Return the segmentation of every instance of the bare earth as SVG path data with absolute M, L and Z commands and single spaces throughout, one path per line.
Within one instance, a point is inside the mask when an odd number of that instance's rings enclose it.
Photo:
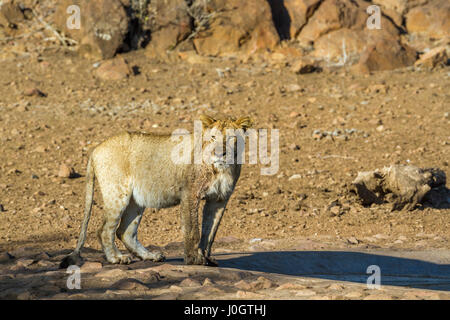
M 255 299 L 450 299 L 449 201 L 442 208 L 420 207 L 412 211 L 391 211 L 387 205 L 362 207 L 347 191 L 358 171 L 367 171 L 397 163 L 440 168 L 449 176 L 450 144 L 450 72 L 447 67 L 431 72 L 408 69 L 364 75 L 354 75 L 342 69 L 298 76 L 279 65 L 258 63 L 241 64 L 232 60 L 213 60 L 205 64 L 163 64 L 150 61 L 139 51 L 123 55 L 138 73 L 122 81 L 104 83 L 93 76 L 94 64 L 69 53 L 50 51 L 42 56 L 0 62 L 0 205 L 0 298 L 76 298 Z M 84 198 L 84 176 L 89 149 L 108 137 L 123 130 L 169 132 L 179 128 L 193 129 L 192 122 L 201 113 L 218 113 L 237 116 L 248 115 L 254 118 L 257 128 L 280 129 L 280 167 L 277 174 L 265 177 L 260 174 L 261 165 L 246 165 L 219 229 L 214 251 L 221 267 L 182 266 L 182 237 L 177 208 L 146 212 L 140 228 L 140 241 L 147 246 L 157 246 L 170 258 L 166 263 L 136 262 L 128 266 L 110 266 L 104 259 L 95 234 L 101 223 L 102 203 L 98 189 L 84 256 L 89 263 L 82 270 L 82 289 L 73 291 L 66 288 L 67 273 L 56 269 L 60 259 L 75 246 L 81 222 Z M 382 290 L 368 290 L 366 268 L 377 264 L 381 270 Z M 61 164 L 73 167 L 82 177 L 72 179 L 58 177 Z M 318 138 L 313 134 L 315 130 L 331 131 L 342 129 L 338 136 Z M 26 96 L 33 87 L 45 93 L 46 97 Z M 338 204 L 339 210 L 328 209 L 333 202 Z

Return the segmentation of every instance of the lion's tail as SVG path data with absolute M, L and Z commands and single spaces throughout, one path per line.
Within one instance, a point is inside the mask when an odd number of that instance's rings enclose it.
M 92 164 L 92 158 L 90 158 L 88 162 L 87 169 L 86 182 L 87 180 L 86 188 L 85 207 L 84 214 L 84 218 L 81 227 L 80 235 L 75 250 L 69 255 L 64 258 L 60 264 L 60 268 L 66 268 L 71 265 L 78 265 L 81 263 L 82 259 L 80 252 L 85 243 L 88 224 L 91 216 L 93 200 L 94 192 L 95 173 Z

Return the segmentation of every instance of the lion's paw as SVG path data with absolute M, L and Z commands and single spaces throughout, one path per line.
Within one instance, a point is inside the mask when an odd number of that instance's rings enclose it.
M 109 262 L 112 264 L 130 264 L 132 261 L 132 257 L 128 255 L 120 254 L 122 255 L 115 255 L 117 256 L 107 258 L 108 262 Z
M 166 258 L 162 252 L 149 252 L 144 255 L 146 256 L 141 256 L 140 258 L 145 261 L 164 262 Z

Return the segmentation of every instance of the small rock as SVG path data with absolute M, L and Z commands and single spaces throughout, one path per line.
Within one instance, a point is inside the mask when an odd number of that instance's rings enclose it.
M 170 291 L 178 293 L 183 291 L 184 290 L 180 287 L 175 285 L 171 285 L 169 288 Z
M 85 300 L 89 299 L 89 296 L 87 294 L 79 293 L 75 293 L 77 294 L 73 294 L 69 295 L 67 299 L 70 300 Z M 111 294 L 111 292 L 112 291 L 108 290 L 104 293 L 107 294 Z
M 227 269 L 226 268 L 220 270 L 221 278 L 226 279 L 232 281 L 237 281 L 241 280 L 246 279 L 252 275 L 252 273 L 247 271 L 239 271 Z
M 368 121 L 368 122 L 373 125 L 382 125 L 383 123 L 382 119 L 376 118 L 374 118 Z
M 179 52 L 178 54 L 181 60 L 183 60 L 189 63 L 190 64 L 206 64 L 209 62 L 209 58 L 207 57 L 202 56 L 198 54 L 193 50 L 188 50 L 190 51 Z
M 275 286 L 276 286 L 276 284 L 270 280 L 261 276 L 262 277 L 257 277 L 259 278 L 251 283 L 250 284 L 252 289 L 255 290 L 269 289 Z
M 311 296 L 316 294 L 316 292 L 312 290 L 308 289 L 302 289 L 304 290 L 299 290 L 296 292 L 296 296 L 302 296 L 300 297 L 307 296 Z
M 112 288 L 118 290 L 127 290 L 140 291 L 144 291 L 149 289 L 145 284 L 136 279 L 130 278 L 126 279 L 123 279 L 113 284 Z
M 286 91 L 289 92 L 297 92 L 302 90 L 300 89 L 302 89 L 300 85 L 296 84 L 290 84 L 286 86 Z
M 43 153 L 47 151 L 47 149 L 43 146 L 39 146 L 35 148 L 34 151 L 39 153 Z
M 31 265 L 32 263 L 33 265 L 34 260 L 32 259 L 22 258 L 20 259 L 16 262 L 16 266 L 23 267 L 27 267 Z
M 26 96 L 33 96 L 42 97 L 46 97 L 47 95 L 38 89 L 36 88 L 28 88 L 22 93 Z
M 323 133 L 319 130 L 314 130 L 312 134 L 312 138 L 315 140 L 320 140 L 326 136 L 326 133 Z
M 332 300 L 330 296 L 320 295 L 317 295 L 310 297 L 309 300 Z
M 264 296 L 260 294 L 252 292 L 246 291 L 237 291 L 236 296 L 237 298 L 242 299 L 262 299 Z
M 150 268 L 146 268 L 148 269 L 140 269 L 136 270 L 136 272 L 135 276 L 139 281 L 143 282 L 147 285 L 151 283 L 157 283 L 161 280 L 162 276 L 157 272 Z
M 8 262 L 9 261 L 13 259 L 14 258 L 10 253 L 6 252 L 2 252 L 1 254 L 0 252 L 0 263 Z
M 329 210 L 331 216 L 337 216 L 341 215 L 342 211 L 341 213 L 341 207 L 337 206 L 332 206 Z
M 203 282 L 202 286 L 211 286 L 215 284 L 211 279 L 207 278 L 205 278 Z
M 47 268 L 52 266 L 55 264 L 50 261 L 46 260 L 39 260 L 37 263 L 37 264 L 39 267 L 43 267 Z
M 133 73 L 127 62 L 123 57 L 117 57 L 113 59 L 108 60 L 101 64 L 101 66 L 94 70 L 94 75 L 103 80 L 120 80 L 124 79 L 128 77 Z
M 294 283 L 284 283 L 275 289 L 276 291 L 281 290 L 302 290 L 308 288 L 305 286 L 300 284 Z
M 342 284 L 334 283 L 330 285 L 329 285 L 327 289 L 331 290 L 335 290 L 339 291 L 344 289 L 345 288 Z
M 373 84 L 368 87 L 367 90 L 370 93 L 387 93 L 388 89 L 388 87 L 386 85 L 382 84 Z
M 187 278 L 180 282 L 179 286 L 182 287 L 197 287 L 201 286 L 201 283 L 194 279 L 190 278 Z
M 242 290 L 246 290 L 247 291 L 252 290 L 252 285 L 248 282 L 244 280 L 242 280 L 234 284 L 235 287 Z
M 362 293 L 358 291 L 354 291 L 347 293 L 344 297 L 353 299 L 357 299 L 361 297 L 362 295 Z
M 156 272 L 162 272 L 169 271 L 178 270 L 177 266 L 172 265 L 167 263 L 162 263 L 164 264 L 158 265 L 154 267 L 149 268 L 149 270 Z
M 124 277 L 127 275 L 126 272 L 120 269 L 113 269 L 109 270 L 106 270 L 96 274 L 95 277 L 105 278 L 109 278 Z
M 292 176 L 288 178 L 288 182 L 289 181 L 297 179 L 301 179 L 303 177 L 299 174 L 296 174 L 292 175 Z
M 317 68 L 312 60 L 305 59 L 301 58 L 293 63 L 291 67 L 291 71 L 297 74 L 305 74 L 314 72 Z
M 435 300 L 441 300 L 440 294 L 436 292 L 432 292 L 424 290 L 413 290 L 415 291 L 410 291 L 406 293 L 405 292 L 404 298 L 409 299 L 416 299 Z
M 22 247 L 15 249 L 9 253 L 14 257 L 19 258 L 23 258 L 31 255 L 33 250 L 33 248 L 29 247 Z
M 3 205 L 1 203 L 0 206 L 0 212 L 4 212 L 7 210 L 5 210 Z
M 359 240 L 354 237 L 351 237 L 347 239 L 347 242 L 351 244 L 358 244 L 359 242 Z
M 367 296 L 362 300 L 392 300 L 392 296 L 385 294 L 372 294 Z
M 43 252 L 41 253 L 34 258 L 37 260 L 49 260 L 51 258 L 49 254 L 47 252 Z
M 86 262 L 81 266 L 80 271 L 83 273 L 91 273 L 100 271 L 102 268 L 102 264 L 99 262 L 88 262 L 90 261 Z
M 34 298 L 32 294 L 30 292 L 26 291 L 24 292 L 23 292 L 18 295 L 17 296 L 17 300 L 30 300 Z
M 152 297 L 152 300 L 177 300 L 180 294 L 179 292 L 168 292 Z
M 19 105 L 16 110 L 19 112 L 25 112 L 29 110 L 27 106 L 23 105 Z
M 69 296 L 69 294 L 67 293 L 58 293 L 54 295 L 49 298 L 51 300 L 67 300 Z
M 59 169 L 58 173 L 58 177 L 65 178 L 74 178 L 78 176 L 74 169 L 75 168 L 68 167 L 67 165 L 63 164 L 62 164 Z

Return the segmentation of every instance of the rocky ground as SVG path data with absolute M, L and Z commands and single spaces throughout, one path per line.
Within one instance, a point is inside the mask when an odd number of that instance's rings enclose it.
M 85 169 L 89 147 L 122 130 L 169 132 L 177 128 L 192 129 L 192 121 L 201 113 L 237 115 L 251 114 L 259 128 L 280 129 L 280 169 L 274 176 L 260 176 L 261 165 L 246 165 L 219 230 L 217 250 L 230 241 L 231 252 L 268 250 L 280 251 L 296 245 L 275 241 L 265 248 L 258 240 L 303 239 L 312 242 L 307 246 L 297 246 L 298 250 L 324 250 L 330 248 L 366 250 L 380 248 L 396 250 L 433 250 L 448 249 L 449 204 L 439 208 L 420 206 L 412 211 L 391 211 L 388 205 L 362 207 L 347 190 L 358 172 L 397 163 L 440 168 L 449 175 L 448 97 L 449 69 L 427 72 L 412 70 L 382 72 L 367 76 L 354 75 L 343 70 L 299 76 L 277 65 L 238 63 L 232 60 L 219 60 L 199 65 L 150 63 L 139 51 L 125 56 L 139 68 L 140 73 L 120 81 L 103 83 L 91 74 L 96 70 L 92 64 L 67 53 L 55 52 L 33 63 L 26 60 L 2 63 L 0 67 L 6 76 L 1 83 L 1 179 L 0 247 L 17 258 L 2 263 L 2 289 L 23 280 L 33 287 L 33 281 L 45 281 L 46 276 L 35 276 L 43 269 L 55 283 L 66 276 L 63 271 L 56 271 L 56 261 L 75 245 L 82 217 Z M 140 240 L 146 245 L 160 246 L 164 252 L 173 245 L 178 246 L 182 237 L 176 208 L 146 212 L 140 228 Z M 87 246 L 93 250 L 100 250 L 95 234 L 101 222 L 102 202 L 97 189 L 93 218 L 90 223 Z M 166 293 L 171 297 L 193 294 L 201 287 L 185 289 L 174 282 L 172 289 L 159 288 L 163 282 L 155 282 L 160 291 L 149 291 L 150 296 Z M 216 297 L 246 297 L 246 293 L 230 292 L 219 283 L 201 290 L 219 290 Z M 217 274 L 232 272 L 206 268 L 173 266 L 169 264 L 154 270 L 182 269 L 185 276 L 189 270 L 203 270 Z M 340 129 L 342 133 L 336 136 L 317 135 L 317 130 L 332 131 Z M 269 297 L 281 297 L 289 291 L 265 290 Z M 37 251 L 50 253 L 50 257 L 28 258 Z M 364 285 L 349 284 L 362 289 L 360 298 L 373 294 L 364 290 Z M 327 295 L 326 287 L 330 281 L 318 281 L 322 287 L 321 295 Z M 123 277 L 137 277 L 134 271 L 125 271 Z M 308 279 L 303 290 L 313 290 Z M 46 95 L 29 95 L 28 91 L 38 91 Z M 52 283 L 55 294 L 63 289 Z M 442 291 L 434 297 L 448 297 Z M 346 297 L 339 291 L 333 297 Z M 93 277 L 92 288 L 99 286 Z M 36 298 L 47 294 L 36 292 Z M 226 70 L 224 76 L 217 70 Z M 108 270 L 118 267 L 104 266 Z
M 362 73 L 347 65 L 329 65 L 320 72 L 298 74 L 286 60 L 274 55 L 269 59 L 244 60 L 239 58 L 201 56 L 189 51 L 179 53 L 181 58 L 170 63 L 150 58 L 145 50 L 130 51 L 111 62 L 85 60 L 73 51 L 45 38 L 44 30 L 28 21 L 33 37 L 14 35 L 0 43 L 0 297 L 13 299 L 70 298 L 254 299 L 450 299 L 449 245 L 450 197 L 437 205 L 423 204 L 410 211 L 392 211 L 388 204 L 363 207 L 349 190 L 358 173 L 396 164 L 410 164 L 423 168 L 436 167 L 449 176 L 450 142 L 450 69 L 444 65 L 431 70 L 416 65 L 395 70 Z M 159 247 L 169 259 L 166 263 L 135 262 L 128 266 L 111 266 L 104 261 L 96 235 L 102 219 L 102 200 L 97 189 L 84 256 L 87 262 L 82 268 L 82 290 L 67 290 L 66 282 L 69 275 L 56 268 L 60 259 L 74 248 L 82 218 L 86 165 L 90 149 L 106 138 L 124 130 L 169 133 L 178 128 L 193 129 L 192 122 L 202 113 L 236 116 L 251 115 L 257 128 L 278 129 L 280 133 L 280 163 L 278 172 L 271 176 L 260 175 L 261 164 L 245 166 L 220 227 L 213 250 L 221 268 L 183 266 L 180 259 L 182 238 L 177 208 L 145 212 L 139 231 L 140 241 L 147 247 Z M 366 268 L 373 264 L 381 266 L 382 290 L 368 290 Z
M 180 257 L 183 244 L 171 244 L 163 248 L 170 257 L 166 263 L 136 262 L 129 265 L 109 265 L 98 250 L 87 249 L 84 254 L 86 261 L 77 272 L 80 280 L 79 287 L 75 287 L 74 272 L 58 269 L 59 262 L 68 251 L 32 253 L 26 249 L 16 251 L 18 259 L 11 259 L 3 254 L 1 258 L 0 295 L 2 299 L 176 299 L 243 299 L 247 300 L 256 299 L 358 300 L 431 300 L 450 299 L 448 262 L 450 257 L 449 250 L 414 251 L 407 254 L 385 250 L 374 250 L 361 253 L 342 244 L 332 244 L 329 251 L 324 251 L 327 241 L 309 240 L 281 241 L 265 240 L 259 242 L 257 251 L 254 246 L 249 250 L 245 242 L 229 238 L 216 246 L 216 256 L 223 267 L 184 266 Z M 378 288 L 367 287 L 365 269 L 376 262 L 387 275 L 381 277 L 382 285 Z M 282 244 L 286 251 L 272 251 Z M 434 258 L 436 264 L 422 261 Z M 248 253 L 235 253 L 244 251 Z

